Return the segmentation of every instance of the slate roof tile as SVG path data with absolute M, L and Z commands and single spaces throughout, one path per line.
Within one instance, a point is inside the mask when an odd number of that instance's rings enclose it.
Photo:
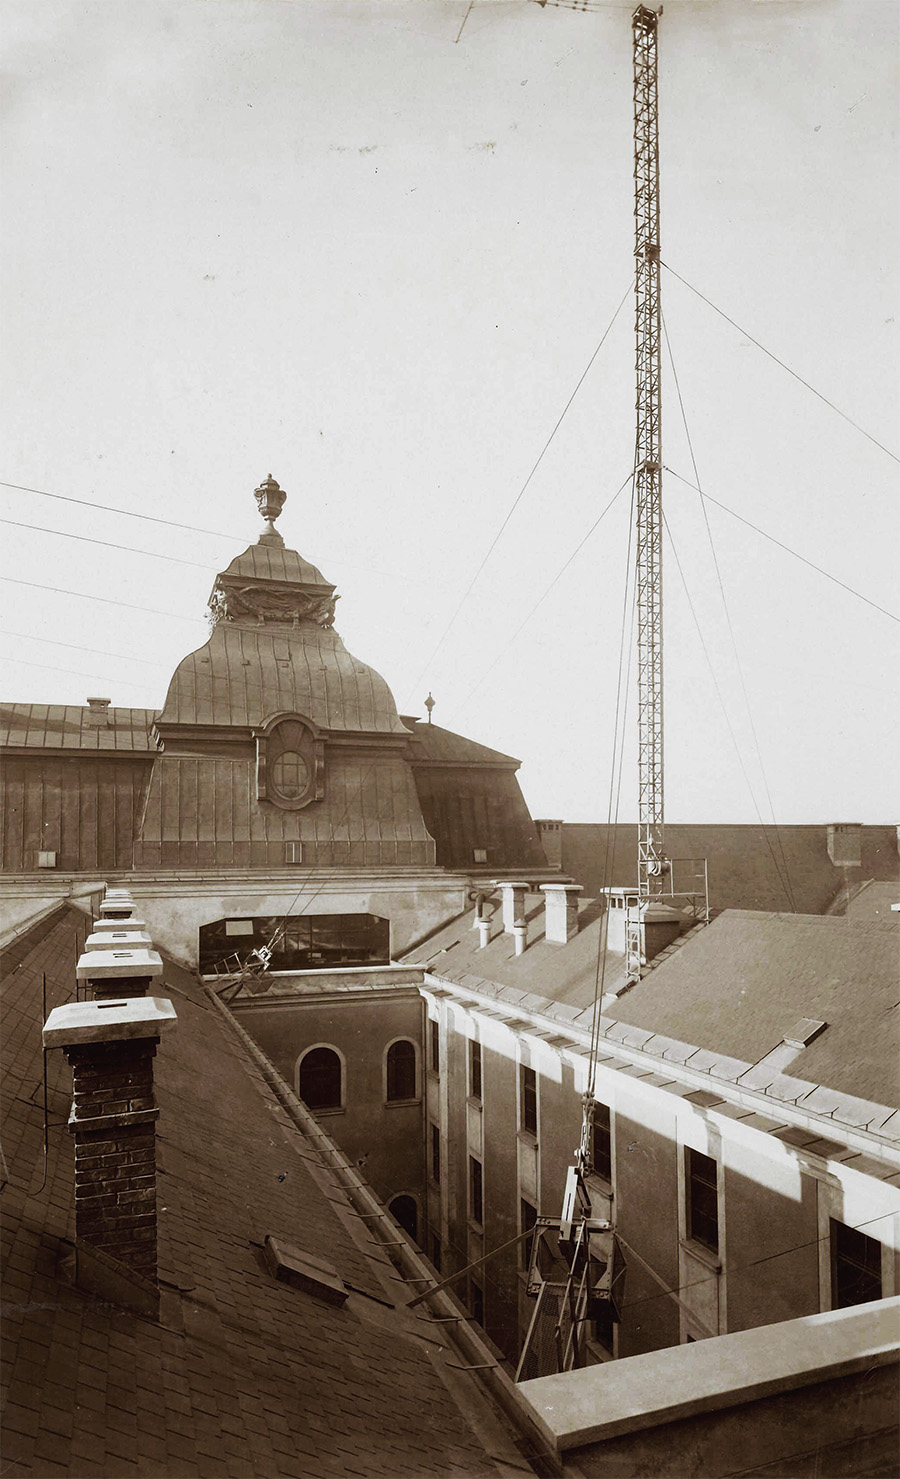
M 84 923 L 67 906 L 4 982 L 3 1094 L 8 1117 L 21 1130 L 11 1151 L 6 1226 L 11 1317 L 5 1323 L 9 1412 L 4 1456 L 9 1474 L 89 1473 L 120 1479 L 126 1474 L 219 1479 L 228 1472 L 296 1479 L 339 1479 L 348 1472 L 412 1479 L 427 1471 L 445 1475 L 497 1472 L 424 1350 L 387 1326 L 368 1327 L 347 1309 L 327 1306 L 261 1272 L 255 1247 L 266 1231 L 287 1227 L 310 1249 L 336 1263 L 346 1281 L 383 1299 L 386 1292 L 370 1260 L 334 1213 L 339 1192 L 325 1193 L 308 1166 L 313 1149 L 272 1110 L 273 1098 L 198 986 L 175 967 L 167 967 L 179 1016 L 178 1030 L 163 1042 L 156 1063 L 163 1165 L 160 1228 L 166 1270 L 190 1272 L 185 1293 L 169 1288 L 165 1298 L 183 1311 L 183 1335 L 117 1310 L 55 1279 L 60 1240 L 72 1236 L 72 1146 L 63 1121 L 70 1085 L 62 1053 L 48 1056 L 49 1078 L 64 1110 L 51 1126 L 47 1183 L 38 1195 L 42 1113 L 30 1096 L 40 1082 L 40 971 L 47 969 L 49 1008 L 72 992 L 73 931 Z M 396 1420 L 386 1435 L 378 1418 L 388 1411 Z M 36 1283 L 48 1307 L 33 1307 Z M 287 1166 L 291 1176 L 280 1184 L 276 1173 Z

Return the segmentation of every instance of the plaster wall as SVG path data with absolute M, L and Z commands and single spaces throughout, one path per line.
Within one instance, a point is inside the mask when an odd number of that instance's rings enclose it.
M 345 869 L 319 873 L 300 868 L 266 875 L 214 873 L 206 874 L 181 873 L 167 878 L 130 873 L 120 877 L 129 883 L 141 916 L 151 923 L 154 942 L 187 968 L 196 968 L 200 926 L 223 918 L 259 915 L 369 913 L 390 920 L 392 955 L 398 955 L 418 939 L 462 911 L 465 906 L 465 884 L 436 873 L 417 873 L 411 870 L 353 872 Z
M 895 1472 L 898 1438 L 897 1409 L 897 1364 L 816 1384 L 719 1411 L 701 1413 L 634 1433 L 566 1450 L 585 1479 L 718 1479 L 733 1475 L 774 1479 L 819 1479 L 823 1475 L 891 1474 Z
M 424 1247 L 424 1214 L 423 1001 L 414 986 L 363 999 L 324 998 L 316 1001 L 292 1000 L 248 1005 L 235 1004 L 235 1015 L 273 1063 L 287 1083 L 298 1093 L 298 1062 L 309 1047 L 324 1045 L 335 1049 L 344 1062 L 344 1103 L 341 1111 L 319 1111 L 318 1118 L 385 1203 L 400 1194 L 413 1195 L 419 1211 L 419 1243 Z M 413 1039 L 418 1052 L 416 1102 L 388 1103 L 386 1097 L 385 1057 L 390 1044 L 400 1038 Z

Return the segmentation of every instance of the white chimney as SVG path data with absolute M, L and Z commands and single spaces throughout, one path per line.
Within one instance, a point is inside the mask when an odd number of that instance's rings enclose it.
M 576 884 L 541 884 L 541 890 L 545 897 L 545 938 L 547 942 L 566 944 L 578 931 L 578 900 L 583 888 Z
M 513 933 L 515 924 L 524 922 L 525 906 L 525 897 L 528 890 L 528 885 L 526 881 L 492 880 L 492 887 L 500 889 L 502 901 L 502 920 L 505 933 Z

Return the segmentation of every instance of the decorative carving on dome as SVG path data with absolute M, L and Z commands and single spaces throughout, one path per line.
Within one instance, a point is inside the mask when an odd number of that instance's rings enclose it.
M 219 576 L 209 602 L 210 622 L 212 629 L 221 621 L 253 620 L 260 624 L 298 625 L 302 621 L 308 621 L 326 629 L 333 627 L 337 595 L 308 592 L 292 587 L 264 584 L 244 585 L 227 581 Z

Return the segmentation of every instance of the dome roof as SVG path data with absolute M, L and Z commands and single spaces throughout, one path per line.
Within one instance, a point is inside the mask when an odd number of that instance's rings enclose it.
M 206 644 L 184 658 L 175 670 L 158 723 L 255 728 L 275 713 L 292 712 L 303 714 L 324 730 L 408 735 L 388 685 L 377 672 L 351 655 L 334 629 L 305 620 L 295 626 L 285 623 L 220 620 Z

